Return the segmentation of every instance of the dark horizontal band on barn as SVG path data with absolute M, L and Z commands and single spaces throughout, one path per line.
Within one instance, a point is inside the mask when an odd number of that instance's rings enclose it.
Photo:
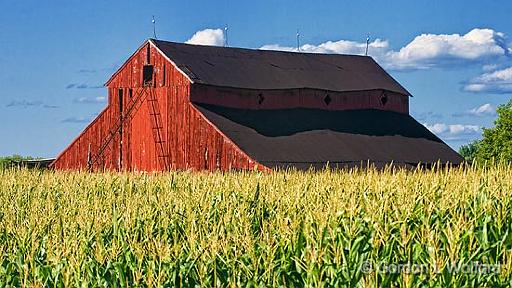
M 336 167 L 358 166 L 362 163 L 371 163 L 380 166 L 391 163 L 415 166 L 420 163 L 429 164 L 439 161 L 457 164 L 463 160 L 458 154 L 409 115 L 409 92 L 380 67 L 371 57 L 287 52 L 181 44 L 150 39 L 144 43 L 108 81 L 109 105 L 56 160 L 52 166 L 58 169 L 125 170 L 147 171 L 177 169 L 216 170 L 293 167 L 301 169 L 324 167 L 327 163 Z

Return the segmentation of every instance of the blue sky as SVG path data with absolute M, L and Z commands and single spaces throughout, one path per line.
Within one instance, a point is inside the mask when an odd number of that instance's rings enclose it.
M 145 39 L 152 36 L 151 16 L 155 14 L 158 38 L 173 41 L 218 45 L 223 43 L 222 28 L 229 25 L 229 46 L 287 50 L 294 49 L 296 42 L 296 30 L 300 30 L 302 50 L 319 53 L 364 53 L 364 43 L 368 32 L 371 36 L 369 53 L 414 95 L 410 104 L 412 115 L 454 148 L 480 137 L 481 127 L 491 127 L 495 117 L 495 107 L 508 101 L 512 94 L 512 27 L 509 20 L 512 2 L 507 1 L 237 1 L 28 1 L 0 0 L 0 155 L 19 154 L 46 157 L 54 157 L 68 145 L 105 105 L 106 89 L 101 86 Z

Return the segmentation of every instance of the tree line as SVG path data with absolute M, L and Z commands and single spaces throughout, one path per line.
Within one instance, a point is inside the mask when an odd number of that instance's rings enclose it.
M 459 152 L 468 162 L 489 163 L 499 162 L 512 163 L 512 98 L 508 103 L 501 105 L 497 108 L 497 114 L 498 116 L 494 123 L 494 127 L 490 128 L 484 128 L 482 138 L 466 145 L 460 147 Z

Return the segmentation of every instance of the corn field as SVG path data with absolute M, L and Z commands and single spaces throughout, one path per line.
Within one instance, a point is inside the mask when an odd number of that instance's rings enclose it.
M 62 172 L 15 169 L 0 170 L 0 287 L 212 287 L 275 287 L 511 287 L 512 280 L 512 167 L 499 165 L 491 168 L 448 168 L 429 170 L 356 170 L 308 172 L 288 171 L 268 173 L 252 172 L 209 173 L 205 172 L 176 172 L 152 174 Z M 477 271 L 457 268 L 478 267 Z

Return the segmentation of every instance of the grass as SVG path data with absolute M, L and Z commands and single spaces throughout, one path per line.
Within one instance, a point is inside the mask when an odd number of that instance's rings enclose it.
M 0 170 L 0 286 L 90 287 L 219 286 L 267 287 L 272 286 L 303 287 L 508 287 L 512 284 L 512 167 L 498 166 L 491 168 L 463 168 L 416 171 L 391 170 L 300 172 L 293 171 L 272 173 L 244 172 L 217 173 L 179 172 L 152 175 L 122 174 L 96 174 L 15 169 Z M 491 273 L 449 270 L 455 266 L 464 267 L 475 263 L 500 266 Z M 400 273 L 392 269 L 397 264 L 429 267 L 421 273 Z

